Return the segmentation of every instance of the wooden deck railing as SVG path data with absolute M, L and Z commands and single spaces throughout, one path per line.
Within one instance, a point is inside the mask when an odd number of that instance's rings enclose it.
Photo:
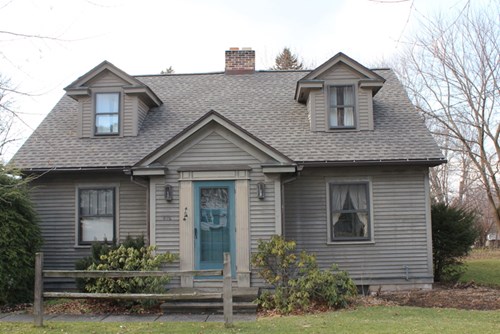
M 70 270 L 43 270 L 43 252 L 36 253 L 35 272 L 34 313 L 34 322 L 35 326 L 39 327 L 43 326 L 43 298 L 74 298 L 81 299 L 86 298 L 136 300 L 167 300 L 173 298 L 189 298 L 195 296 L 198 298 L 223 298 L 223 302 L 224 322 L 226 327 L 231 327 L 233 322 L 232 282 L 231 271 L 231 261 L 229 253 L 224 253 L 224 265 L 223 270 L 174 271 L 104 271 Z M 65 278 L 121 278 L 134 277 L 191 276 L 220 276 L 223 276 L 223 293 L 196 293 L 195 295 L 187 293 L 169 294 L 152 294 L 132 293 L 128 294 L 118 293 L 87 293 L 65 292 L 43 292 L 43 282 L 44 278 L 64 277 Z

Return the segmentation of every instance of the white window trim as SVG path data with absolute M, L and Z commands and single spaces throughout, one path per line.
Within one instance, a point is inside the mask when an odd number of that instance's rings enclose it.
M 343 131 L 341 132 L 352 131 L 359 131 L 359 105 L 358 101 L 359 97 L 359 92 L 358 81 L 354 80 L 338 80 L 334 81 L 329 81 L 325 82 L 324 94 L 325 106 L 325 128 L 327 132 L 336 132 Z M 331 87 L 335 87 L 338 86 L 352 86 L 354 93 L 354 126 L 342 127 L 330 127 L 330 95 Z
M 119 87 L 101 87 L 99 88 L 92 88 L 92 137 L 98 138 L 115 137 L 123 137 L 124 109 L 124 94 L 123 90 Z M 96 94 L 112 94 L 114 93 L 119 94 L 119 100 L 118 123 L 118 133 L 104 133 L 100 134 L 96 132 L 96 122 L 97 112 L 96 114 L 97 103 Z
M 327 202 L 326 200 L 327 220 L 327 228 L 326 243 L 329 245 L 350 245 L 371 244 L 375 244 L 374 224 L 373 205 L 373 192 L 372 177 L 336 177 L 334 178 L 328 178 L 325 180 L 326 186 L 326 194 Z M 370 221 L 369 226 L 370 240 L 358 240 L 360 241 L 352 240 L 330 240 L 331 232 L 331 225 L 330 223 L 331 219 L 330 196 L 330 183 L 335 183 L 337 184 L 342 183 L 346 184 L 355 183 L 368 183 L 369 211 L 369 215 Z
M 80 219 L 79 210 L 79 191 L 83 189 L 96 189 L 113 188 L 115 193 L 114 197 L 115 213 L 114 221 L 115 234 L 114 239 L 118 241 L 120 240 L 120 233 L 119 204 L 119 196 L 120 190 L 119 183 L 105 183 L 89 184 L 85 183 L 83 184 L 76 184 L 75 189 L 75 203 L 74 201 L 75 213 L 74 248 L 91 248 L 92 245 L 85 245 L 79 244 L 79 217 Z

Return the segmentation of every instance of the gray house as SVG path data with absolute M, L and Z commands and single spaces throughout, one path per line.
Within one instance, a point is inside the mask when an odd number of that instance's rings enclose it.
M 17 153 L 11 163 L 38 177 L 33 183 L 32 196 L 41 219 L 46 269 L 73 268 L 76 260 L 88 254 L 91 242 L 143 235 L 160 250 L 179 253 L 180 261 L 172 266 L 184 270 L 218 268 L 222 266 L 222 252 L 231 252 L 235 284 L 241 287 L 263 285 L 251 266 L 250 259 L 259 241 L 277 234 L 296 241 L 299 248 L 315 253 L 320 264 L 325 268 L 335 263 L 349 272 L 357 284 L 377 289 L 429 288 L 433 282 L 428 169 L 446 161 L 393 72 L 388 69 L 369 69 L 341 53 L 312 71 L 255 71 L 255 51 L 235 48 L 225 52 L 225 71 L 217 73 L 132 76 L 105 61 L 69 85 L 65 95 Z M 188 287 L 210 286 L 214 281 L 184 278 L 172 284 Z

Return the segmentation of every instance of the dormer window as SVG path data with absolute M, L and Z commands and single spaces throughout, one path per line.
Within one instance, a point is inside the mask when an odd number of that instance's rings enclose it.
M 344 86 L 330 86 L 329 93 L 329 104 L 330 108 L 329 117 L 329 125 L 330 129 L 341 128 L 355 128 L 355 93 L 354 86 L 350 85 Z
M 95 135 L 119 135 L 120 109 L 120 93 L 95 93 Z

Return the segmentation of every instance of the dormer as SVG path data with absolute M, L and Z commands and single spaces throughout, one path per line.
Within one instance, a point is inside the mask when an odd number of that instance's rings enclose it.
M 137 136 L 142 123 L 147 113 L 151 108 L 160 106 L 162 102 L 151 89 L 140 81 L 121 70 L 109 62 L 105 61 L 82 76 L 65 88 L 67 95 L 79 102 L 78 136 L 86 138 L 97 137 Z
M 297 82 L 295 98 L 299 103 L 306 104 L 312 131 L 332 132 L 337 131 L 360 131 L 373 130 L 373 97 L 384 84 L 385 79 L 342 53 L 339 53 Z

